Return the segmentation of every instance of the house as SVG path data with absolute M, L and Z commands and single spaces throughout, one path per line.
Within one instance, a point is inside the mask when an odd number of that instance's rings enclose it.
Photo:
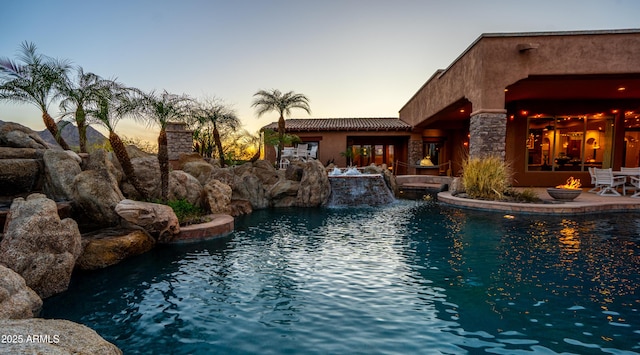
M 399 111 L 399 119 L 351 119 L 299 120 L 287 120 L 287 131 L 298 135 L 306 142 L 318 142 L 318 159 L 334 159 L 339 166 L 347 162 L 338 159 L 339 152 L 351 147 L 361 152 L 365 147 L 372 155 L 354 162 L 360 165 L 375 161 L 381 152 L 385 163 L 397 161 L 397 173 L 415 174 L 426 173 L 419 162 L 427 156 L 437 165 L 450 162 L 453 175 L 461 173 L 461 162 L 468 157 L 499 155 L 512 165 L 516 186 L 552 186 L 563 182 L 570 176 L 589 182 L 588 167 L 614 168 L 640 166 L 640 29 L 619 30 L 482 34 L 448 67 L 433 74 Z M 437 173 L 443 174 L 447 169 L 436 169 Z

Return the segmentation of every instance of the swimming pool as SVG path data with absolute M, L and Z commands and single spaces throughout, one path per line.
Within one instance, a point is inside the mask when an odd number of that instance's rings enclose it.
M 44 318 L 64 318 L 87 325 L 128 354 L 145 353 L 201 354 L 218 353 L 251 354 L 456 354 L 486 352 L 503 354 L 526 353 L 631 353 L 640 351 L 640 303 L 637 296 L 640 282 L 640 214 L 618 214 L 577 217 L 506 216 L 494 213 L 454 209 L 427 202 L 402 201 L 386 207 L 366 208 L 261 210 L 236 221 L 236 231 L 224 239 L 188 245 L 159 247 L 149 253 L 110 268 L 74 277 L 69 291 L 45 301 Z

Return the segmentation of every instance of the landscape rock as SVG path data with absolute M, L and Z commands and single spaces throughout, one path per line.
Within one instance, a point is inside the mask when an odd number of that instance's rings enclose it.
M 230 204 L 232 197 L 232 190 L 230 186 L 217 180 L 210 180 L 204 187 L 205 204 L 213 214 L 230 214 Z
M 40 160 L 32 159 L 0 159 L 0 195 L 5 195 L 10 196 L 41 189 L 43 182 L 43 175 L 44 168 Z
M 208 164 L 200 154 L 195 152 L 191 152 L 193 153 L 184 153 L 180 154 L 177 165 L 178 169 L 183 170 L 185 170 L 184 167 L 185 164 L 191 162 L 204 162 Z
M 45 149 L 25 148 L 20 148 L 6 147 L 0 146 L 0 159 L 42 159 L 44 152 L 48 150 Z
M 120 219 L 115 210 L 116 205 L 125 198 L 119 188 L 117 183 L 112 175 L 105 169 L 103 170 L 86 170 L 77 175 L 73 181 L 72 196 L 75 203 L 83 213 L 85 218 L 93 225 L 97 227 L 108 227 L 120 224 Z
M 117 227 L 115 228 L 104 229 L 88 233 L 82 235 L 82 241 L 83 251 L 76 263 L 76 267 L 83 270 L 93 270 L 107 267 L 118 263 L 126 259 L 146 252 L 152 249 L 155 244 L 155 240 L 143 229 L 134 229 Z
M 291 180 L 282 179 L 271 187 L 268 192 L 268 196 L 270 197 L 272 207 L 294 207 L 298 205 L 298 201 L 297 197 L 298 191 L 300 187 L 300 182 Z
M 168 198 L 171 200 L 185 199 L 194 206 L 201 206 L 201 199 L 203 188 L 200 182 L 193 176 L 181 170 L 175 170 L 170 172 L 169 176 L 168 193 Z
M 144 229 L 160 242 L 164 243 L 169 242 L 180 232 L 179 221 L 171 207 L 166 205 L 136 201 L 126 199 L 119 202 L 115 208 L 116 213 L 127 221 Z
M 450 187 L 449 185 L 449 190 L 453 196 L 466 192 L 463 182 L 462 178 L 458 177 L 454 177 L 451 182 Z
M 88 170 L 105 171 L 109 173 L 118 184 L 120 184 L 124 177 L 124 173 L 123 173 L 119 163 L 112 152 L 107 152 L 103 149 L 99 149 L 92 152 L 89 157 L 88 161 L 83 170 Z
M 93 330 L 83 325 L 66 320 L 46 319 L 35 318 L 31 319 L 9 320 L 0 320 L 0 329 L 6 329 L 8 334 L 23 335 L 23 342 L 15 342 L 4 344 L 0 347 L 0 354 L 36 354 L 59 355 L 87 355 L 91 354 L 110 355 L 121 355 L 122 351 L 104 339 Z M 41 336 L 46 337 L 35 341 L 28 341 L 27 336 Z
M 161 196 L 160 168 L 158 160 L 156 156 L 149 156 L 148 154 L 144 157 L 131 158 L 131 160 L 137 179 L 141 186 L 146 192 L 148 197 L 152 199 L 159 199 Z
M 199 160 L 189 161 L 183 164 L 182 170 L 187 173 L 196 178 L 203 186 L 211 179 L 211 175 L 214 169 L 212 165 L 201 159 Z
M 230 168 L 218 168 L 213 170 L 211 176 L 209 180 L 213 180 L 214 179 L 219 181 L 228 185 L 233 189 L 235 186 L 237 177 L 234 173 Z
M 247 214 L 250 214 L 254 211 L 250 202 L 245 200 L 232 200 L 230 206 L 230 210 L 229 214 L 234 217 Z
M 18 274 L 12 270 L 4 266 L 0 265 L 0 319 L 18 319 L 31 318 L 37 316 L 42 306 L 42 301 L 34 291 L 26 285 L 25 280 Z
M 250 202 L 253 209 L 263 209 L 269 207 L 269 201 L 266 195 L 264 187 L 260 179 L 249 170 L 245 172 L 242 176 L 236 176 L 234 186 L 232 193 L 232 199 L 237 200 L 245 200 Z
M 20 148 L 49 149 L 49 145 L 38 135 L 38 133 L 27 127 L 14 122 L 10 122 L 0 121 L 0 146 Z
M 266 160 L 258 160 L 253 163 L 252 169 L 254 174 L 260 179 L 264 185 L 272 185 L 276 183 L 281 177 L 275 168 L 272 163 Z
M 294 161 L 288 165 L 285 171 L 285 178 L 288 180 L 299 181 L 297 182 L 301 181 L 304 169 L 304 163 Z
M 324 167 L 318 160 L 311 160 L 305 164 L 304 170 L 297 196 L 298 203 L 297 205 L 301 207 L 314 207 L 322 205 L 326 203 L 331 192 L 331 189 L 328 177 Z
M 78 174 L 82 171 L 80 165 L 81 159 L 78 155 L 71 151 L 53 150 L 46 150 L 43 157 L 45 176 L 43 190 L 48 197 L 55 200 L 68 200 L 72 199 L 72 193 L 73 181 Z
M 42 194 L 31 194 L 26 199 L 18 198 L 13 201 L 7 219 L 4 237 L 0 243 L 0 262 L 22 276 L 28 286 L 36 292 L 42 299 L 64 291 L 67 289 L 75 262 L 81 252 L 81 238 L 77 223 L 69 218 L 60 220 L 55 202 Z

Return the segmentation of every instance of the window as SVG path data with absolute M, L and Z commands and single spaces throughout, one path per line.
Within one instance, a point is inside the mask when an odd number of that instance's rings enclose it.
M 527 171 L 586 171 L 588 167 L 609 168 L 612 164 L 613 138 L 613 117 L 599 114 L 597 115 L 567 116 L 541 117 L 537 116 L 529 118 L 528 130 L 526 138 L 527 160 Z

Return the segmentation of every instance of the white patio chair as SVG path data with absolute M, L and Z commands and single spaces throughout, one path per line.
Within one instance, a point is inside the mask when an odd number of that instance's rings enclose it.
M 630 184 L 636 192 L 632 195 L 631 196 L 631 197 L 636 198 L 640 197 L 640 177 L 636 176 L 629 176 L 629 182 Z
M 588 167 L 588 171 L 590 175 L 591 180 L 591 184 L 595 186 L 587 192 L 590 192 L 596 193 L 602 188 L 596 184 L 595 169 L 597 168 L 593 167 Z
M 308 152 L 307 147 L 308 149 L 308 144 L 298 144 L 296 148 L 296 156 L 300 159 L 304 161 L 306 161 L 306 160 L 308 156 Z
M 317 159 L 317 155 L 318 147 L 317 145 L 312 145 L 309 153 L 309 157 L 314 158 L 312 159 Z
M 620 171 L 625 173 L 629 177 L 629 181 L 626 182 L 624 186 L 623 193 L 626 197 L 626 191 L 634 191 L 634 195 L 637 195 L 640 188 L 639 184 L 640 180 L 640 167 L 635 167 L 631 168 L 627 167 L 620 167 Z M 639 196 L 634 196 L 637 197 Z
M 280 169 L 287 169 L 288 165 L 289 167 L 290 162 L 289 160 L 285 158 L 281 158 L 280 165 Z
M 598 193 L 598 195 L 609 195 L 620 196 L 620 194 L 617 190 L 618 187 L 622 187 L 624 193 L 624 185 L 626 180 L 626 176 L 614 176 L 611 168 L 605 169 L 601 169 L 595 168 L 594 172 L 595 174 L 596 180 L 595 184 L 601 187 L 601 189 Z

